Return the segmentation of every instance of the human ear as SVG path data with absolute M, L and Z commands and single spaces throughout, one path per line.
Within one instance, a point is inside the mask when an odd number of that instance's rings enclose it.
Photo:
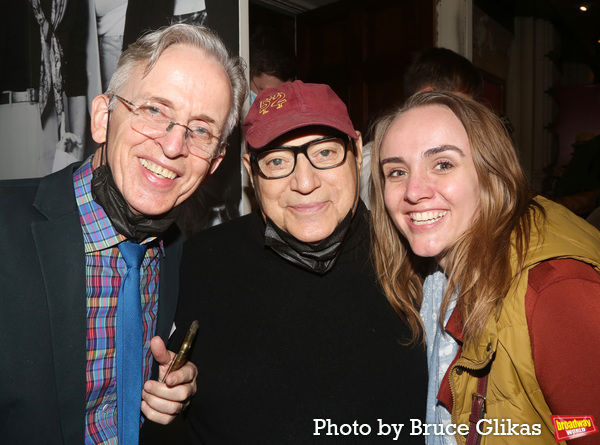
M 95 97 L 92 102 L 90 114 L 91 114 L 91 133 L 93 140 L 99 144 L 105 143 L 107 138 L 107 134 L 109 110 L 108 106 L 110 101 L 107 95 L 102 94 Z
M 363 150 L 363 145 L 361 132 L 357 131 L 359 138 L 355 141 L 354 142 L 355 152 L 354 150 L 355 159 L 360 171 L 362 171 L 363 157 L 362 158 Z
M 255 188 L 254 182 L 254 178 L 252 170 L 252 168 L 250 160 L 250 156 L 248 153 L 244 154 L 243 153 L 242 159 L 244 166 L 246 169 L 251 182 L 252 187 Z
M 209 174 L 212 175 L 216 170 L 222 161 L 226 153 L 226 147 L 223 147 L 219 156 L 211 161 L 210 171 Z

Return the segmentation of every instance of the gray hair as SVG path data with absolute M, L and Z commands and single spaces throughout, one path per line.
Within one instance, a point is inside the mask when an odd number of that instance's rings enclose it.
M 105 94 L 110 98 L 110 109 L 114 107 L 116 94 L 131 80 L 134 70 L 141 64 L 146 63 L 143 76 L 147 75 L 152 69 L 163 52 L 170 46 L 176 44 L 184 44 L 199 48 L 215 58 L 223 68 L 228 77 L 231 88 L 232 96 L 231 108 L 221 136 L 221 143 L 223 144 L 238 122 L 247 92 L 247 85 L 244 72 L 245 68 L 245 63 L 242 58 L 230 54 L 225 44 L 217 34 L 205 27 L 187 24 L 175 24 L 152 32 L 145 35 L 132 44 L 122 53 L 115 71 Z

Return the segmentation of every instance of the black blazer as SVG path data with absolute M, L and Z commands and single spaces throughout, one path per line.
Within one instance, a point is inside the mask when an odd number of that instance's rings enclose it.
M 72 176 L 78 165 L 73 165 L 41 179 L 0 181 L 0 380 L 0 444 L 82 444 L 84 439 L 86 340 L 86 302 L 84 244 L 75 198 Z M 181 241 L 177 233 L 164 238 L 166 253 L 160 264 L 159 308 L 156 334 L 166 340 L 170 332 L 177 302 L 179 261 L 181 256 Z

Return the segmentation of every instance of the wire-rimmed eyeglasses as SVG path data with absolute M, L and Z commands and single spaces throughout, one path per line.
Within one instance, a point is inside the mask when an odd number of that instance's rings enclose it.
M 303 154 L 314 168 L 321 170 L 329 169 L 337 167 L 345 161 L 350 138 L 345 135 L 343 136 L 326 136 L 315 139 L 299 146 L 279 146 L 256 151 L 251 151 L 250 156 L 250 160 L 258 169 L 261 175 L 268 179 L 277 179 L 287 177 L 294 171 L 297 161 L 297 157 L 299 153 Z
M 193 121 L 187 125 L 175 121 L 171 118 L 172 112 L 166 105 L 156 102 L 147 102 L 138 106 L 118 95 L 115 97 L 120 100 L 129 110 L 134 116 L 131 122 L 131 126 L 133 130 L 150 138 L 155 139 L 163 137 L 176 126 L 180 126 L 185 129 L 184 140 L 187 144 L 188 149 L 191 154 L 209 161 L 217 157 L 221 154 L 223 145 L 220 142 L 220 137 L 213 135 L 204 122 L 200 121 Z

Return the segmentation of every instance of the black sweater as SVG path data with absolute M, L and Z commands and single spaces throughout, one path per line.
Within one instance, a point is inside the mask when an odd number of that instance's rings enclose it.
M 264 245 L 264 224 L 259 214 L 252 214 L 201 232 L 186 243 L 182 262 L 180 303 L 176 324 L 179 328 L 176 338 L 180 339 L 193 319 L 199 320 L 200 328 L 192 353 L 192 359 L 199 369 L 198 389 L 186 419 L 193 443 L 224 444 L 409 443 L 423 443 L 423 436 L 410 436 L 411 419 L 424 419 L 427 381 L 427 367 L 424 348 L 401 346 L 409 337 L 409 329 L 396 315 L 378 286 L 369 257 L 368 213 L 362 206 L 353 221 L 350 235 L 333 270 L 322 276 L 311 273 L 289 263 Z M 405 424 L 399 437 L 383 424 Z

